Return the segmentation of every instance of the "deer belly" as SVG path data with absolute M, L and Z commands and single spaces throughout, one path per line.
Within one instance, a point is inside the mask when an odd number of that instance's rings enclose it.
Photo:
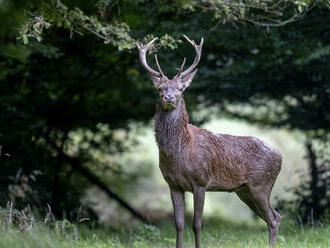
M 230 192 L 234 191 L 238 188 L 239 188 L 246 183 L 246 181 L 238 175 L 234 175 L 229 173 L 223 173 L 219 175 L 213 175 L 208 186 L 208 191 L 223 191 Z
M 191 168 L 187 169 L 184 165 L 179 168 L 171 168 L 167 167 L 165 168 L 161 166 L 160 167 L 164 178 L 171 188 L 176 189 L 182 191 L 187 191 L 192 192 L 194 187 L 199 186 L 205 186 L 209 183 L 205 175 L 205 172 L 201 170 L 191 170 Z

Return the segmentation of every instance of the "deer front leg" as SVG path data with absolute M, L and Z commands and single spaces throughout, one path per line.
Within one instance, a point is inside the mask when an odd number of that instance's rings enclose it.
M 196 248 L 200 248 L 200 236 L 202 221 L 203 208 L 204 208 L 205 193 L 206 189 L 203 187 L 199 187 L 195 188 L 193 193 L 194 197 L 194 214 L 193 225 L 193 229 L 195 236 L 195 244 Z
M 183 238 L 184 225 L 185 221 L 184 213 L 185 209 L 184 192 L 172 190 L 171 188 L 171 197 L 173 205 L 174 211 L 175 222 L 176 226 L 177 234 L 176 244 L 176 248 L 182 248 Z

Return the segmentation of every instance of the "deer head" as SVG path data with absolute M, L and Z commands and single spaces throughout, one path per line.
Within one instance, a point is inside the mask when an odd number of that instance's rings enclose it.
M 201 56 L 203 41 L 202 37 L 200 44 L 196 45 L 194 41 L 189 39 L 187 36 L 183 35 L 186 40 L 194 47 L 196 55 L 193 63 L 190 67 L 183 71 L 186 59 L 185 57 L 179 69 L 177 67 L 178 73 L 171 79 L 164 75 L 163 71 L 162 71 L 158 61 L 157 55 L 155 55 L 155 59 L 158 70 L 157 71 L 153 69 L 147 64 L 146 55 L 149 48 L 158 38 L 155 38 L 148 43 L 148 44 L 144 46 L 137 44 L 139 55 L 140 61 L 142 65 L 150 74 L 154 85 L 158 90 L 162 105 L 163 109 L 167 111 L 172 111 L 177 107 L 180 100 L 184 91 L 190 84 L 197 70 L 196 68 L 200 60 Z

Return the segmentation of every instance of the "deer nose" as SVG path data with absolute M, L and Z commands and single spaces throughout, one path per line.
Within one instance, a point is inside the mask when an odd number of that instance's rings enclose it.
M 167 101 L 174 101 L 174 96 L 170 94 L 168 94 L 164 96 L 164 100 Z

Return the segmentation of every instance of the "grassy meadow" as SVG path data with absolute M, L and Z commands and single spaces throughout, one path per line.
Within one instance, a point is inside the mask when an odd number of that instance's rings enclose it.
M 79 248 L 159 248 L 175 247 L 175 229 L 171 222 L 166 221 L 155 225 L 147 225 L 139 224 L 134 227 L 124 226 L 117 230 L 105 229 L 91 229 L 86 226 L 77 226 L 66 221 L 58 221 L 54 225 L 46 226 L 44 224 L 36 223 L 24 230 L 19 230 L 19 227 L 8 226 L 2 223 L 0 234 L 0 248 L 58 248 L 62 247 Z M 203 247 L 211 248 L 226 247 L 236 248 L 241 247 L 248 248 L 267 247 L 268 232 L 266 226 L 260 223 L 235 223 L 226 221 L 219 219 L 209 219 L 204 221 L 204 226 L 202 232 L 202 241 Z M 325 248 L 330 246 L 330 225 L 322 225 L 306 227 L 299 226 L 288 220 L 284 220 L 280 230 L 277 247 L 299 248 L 310 247 L 316 248 L 320 247 Z M 187 225 L 185 233 L 185 248 L 194 247 L 193 236 L 190 226 Z

